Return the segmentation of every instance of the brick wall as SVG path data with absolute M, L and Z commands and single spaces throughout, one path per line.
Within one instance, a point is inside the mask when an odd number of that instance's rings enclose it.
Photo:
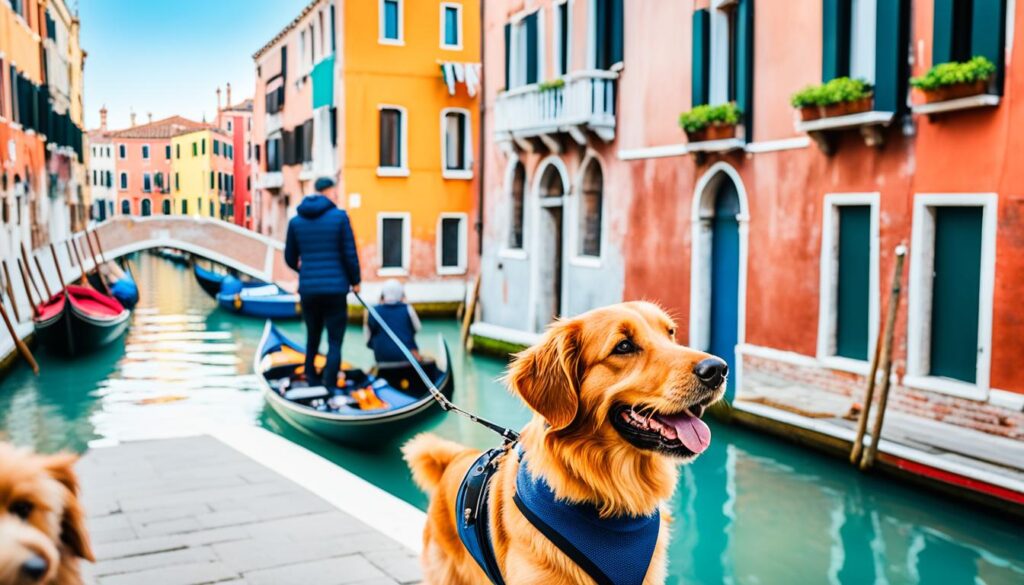
M 1024 440 L 1024 412 L 1017 412 L 984 402 L 975 401 L 938 393 L 909 388 L 900 384 L 894 384 L 890 389 L 889 408 L 901 412 L 1018 440 Z M 799 365 L 763 357 L 746 354 L 741 357 L 744 387 L 786 386 L 798 385 L 852 398 L 856 401 L 862 400 L 866 380 L 866 376 L 809 365 Z

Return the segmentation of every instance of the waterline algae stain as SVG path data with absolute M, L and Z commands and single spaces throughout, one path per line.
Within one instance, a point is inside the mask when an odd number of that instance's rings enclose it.
M 673 502 L 673 537 L 670 553 L 670 583 L 1019 583 L 1024 581 L 1024 543 L 1017 525 L 955 501 L 939 498 L 884 479 L 862 475 L 840 462 L 776 440 L 712 421 L 715 441 L 696 463 L 684 469 Z M 495 435 L 463 418 L 438 412 L 398 439 L 384 440 L 374 452 L 348 449 L 303 432 L 265 407 L 250 366 L 264 321 L 225 314 L 196 284 L 190 271 L 144 253 L 131 260 L 142 296 L 126 338 L 82 360 L 68 361 L 44 353 L 40 358 L 42 373 L 38 379 L 21 363 L 0 384 L 0 436 L 46 451 L 68 448 L 83 451 L 92 446 L 139 439 L 197 434 L 232 425 L 258 424 L 317 453 L 421 508 L 427 503 L 411 482 L 397 447 L 413 433 L 425 430 L 483 448 L 495 444 Z M 497 380 L 505 364 L 501 360 L 463 355 L 458 343 L 459 329 L 455 322 L 426 321 L 423 340 L 443 334 L 452 348 L 459 405 L 503 424 L 522 425 L 530 414 Z M 344 348 L 346 360 L 368 365 L 372 358 L 358 327 L 349 327 Z M 293 322 L 280 325 L 289 335 L 302 340 L 302 325 Z

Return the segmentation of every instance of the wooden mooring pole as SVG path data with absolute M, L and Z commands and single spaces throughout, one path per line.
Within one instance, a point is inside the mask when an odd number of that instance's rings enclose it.
M 88 247 L 89 253 L 92 259 L 97 276 L 101 283 L 106 294 L 110 296 L 110 288 L 103 274 L 100 261 L 97 257 L 88 231 L 85 231 L 84 234 L 86 243 Z
M 45 301 L 32 273 L 32 265 L 29 261 L 29 257 L 26 249 L 23 243 L 21 243 L 21 247 L 22 259 L 24 264 L 24 268 L 27 275 L 28 279 L 40 300 L 40 305 Z
M 74 256 L 77 262 L 81 272 L 79 282 L 83 285 L 87 283 L 87 277 L 85 267 L 85 265 L 82 260 L 82 257 L 79 252 L 79 247 L 72 234 L 72 237 L 68 240 L 71 244 L 71 247 L 74 251 Z
M 35 375 L 39 375 L 39 367 L 30 350 L 18 336 L 17 332 L 8 315 L 8 314 L 0 297 L 0 315 L 18 351 L 26 361 L 32 369 Z M 15 303 L 13 296 L 10 299 L 13 307 Z
M 863 471 L 871 467 L 878 450 L 890 386 L 892 366 L 893 340 L 897 313 L 902 289 L 901 284 L 905 259 L 907 250 L 905 245 L 901 244 L 895 250 L 896 259 L 893 274 L 880 359 L 878 367 L 882 372 L 881 386 L 879 390 L 879 402 L 869 444 L 865 451 L 863 444 L 863 438 L 871 405 L 872 397 L 866 395 L 858 426 L 858 430 L 851 459 Z M 869 389 L 873 387 L 876 372 L 872 371 L 868 385 Z M 864 451 L 862 457 L 854 458 L 860 451 Z
M 32 290 L 32 286 L 30 286 L 31 279 L 27 271 L 27 269 L 20 258 L 17 261 L 18 266 L 22 279 L 26 294 L 34 316 L 38 314 L 38 305 L 33 298 Z M 43 304 L 41 300 L 39 304 Z M 37 296 L 39 296 L 37 290 Z
M 20 313 L 14 293 L 13 286 L 9 270 L 8 264 L 5 259 L 0 260 L 0 264 L 2 264 L 2 269 L 5 282 L 5 288 L 15 316 L 15 320 L 20 323 L 21 319 Z
M 56 248 L 52 242 L 49 246 L 60 285 L 60 290 L 65 292 L 65 298 L 66 296 L 66 287 L 61 268 L 59 258 L 56 252 Z M 70 302 L 66 297 L 64 302 Z

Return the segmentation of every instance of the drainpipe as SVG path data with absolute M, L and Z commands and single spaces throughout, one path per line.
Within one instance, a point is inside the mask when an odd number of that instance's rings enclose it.
M 477 205 L 477 215 L 474 226 L 478 236 L 478 256 L 482 256 L 483 248 L 483 212 L 485 185 L 485 125 L 487 106 L 485 58 L 486 44 L 484 40 L 486 22 L 485 15 L 487 2 L 483 0 L 480 4 L 480 60 L 481 64 L 480 89 L 480 112 L 478 128 L 479 138 L 478 156 L 479 170 Z

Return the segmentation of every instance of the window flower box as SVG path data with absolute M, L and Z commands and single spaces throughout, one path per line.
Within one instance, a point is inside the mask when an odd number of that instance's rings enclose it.
M 821 118 L 828 118 L 855 114 L 870 111 L 873 104 L 873 94 L 869 94 L 854 100 L 840 102 L 821 106 Z
M 694 143 L 731 139 L 737 137 L 737 128 L 740 117 L 740 111 L 734 102 L 715 105 L 698 105 L 691 110 L 680 115 L 679 124 L 686 134 L 689 142 Z
M 795 94 L 791 98 L 791 105 L 798 110 L 801 121 L 805 122 L 819 119 L 850 115 L 870 111 L 873 104 L 873 93 L 871 85 L 863 80 L 842 77 L 833 79 L 820 85 L 806 87 Z
M 910 82 L 912 86 L 923 94 L 926 104 L 950 101 L 980 95 L 987 93 L 990 80 L 996 69 L 995 65 L 985 57 L 977 56 L 966 62 L 952 62 L 938 64 L 934 66 L 923 76 L 912 78 Z

